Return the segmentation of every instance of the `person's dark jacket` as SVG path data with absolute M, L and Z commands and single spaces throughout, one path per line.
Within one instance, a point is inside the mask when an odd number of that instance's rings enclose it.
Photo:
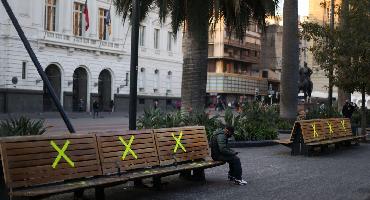
M 237 153 L 228 147 L 228 139 L 226 135 L 225 134 L 223 129 L 217 129 L 213 134 L 211 138 L 211 155 L 214 161 L 215 160 L 226 160 L 231 157 L 235 156 Z

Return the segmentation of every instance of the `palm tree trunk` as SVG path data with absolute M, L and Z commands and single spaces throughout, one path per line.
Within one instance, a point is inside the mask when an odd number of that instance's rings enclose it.
M 284 22 L 283 31 L 283 54 L 281 82 L 281 91 L 280 112 L 280 116 L 285 119 L 289 119 L 292 120 L 296 119 L 297 109 L 298 84 L 299 68 L 299 49 L 298 26 L 298 0 L 285 0 L 284 4 L 283 17 Z
M 199 111 L 204 109 L 205 105 L 206 97 L 207 71 L 208 47 L 208 1 L 198 0 L 187 0 L 186 11 L 187 19 L 185 26 L 183 44 L 183 62 L 182 89 L 182 110 L 188 111 L 191 110 L 195 110 Z

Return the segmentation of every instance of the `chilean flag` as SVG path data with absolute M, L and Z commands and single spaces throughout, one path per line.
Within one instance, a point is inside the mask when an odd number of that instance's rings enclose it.
M 85 30 L 86 32 L 89 28 L 89 14 L 88 9 L 87 0 L 86 1 L 84 6 L 83 15 L 84 13 L 85 23 Z

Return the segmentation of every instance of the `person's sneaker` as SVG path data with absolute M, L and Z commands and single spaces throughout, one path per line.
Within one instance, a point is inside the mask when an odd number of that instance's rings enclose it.
M 234 182 L 235 184 L 240 185 L 246 185 L 247 183 L 248 182 L 242 179 L 238 180 L 239 179 L 235 179 Z

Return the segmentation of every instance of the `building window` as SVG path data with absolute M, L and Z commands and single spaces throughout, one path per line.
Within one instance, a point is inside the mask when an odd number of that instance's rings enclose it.
M 173 37 L 173 33 L 172 32 L 168 32 L 167 45 L 167 49 L 168 51 L 172 51 L 172 45 Z
M 110 11 L 105 9 L 99 8 L 98 28 L 99 34 L 99 39 L 102 40 L 108 40 L 111 33 L 111 24 Z
M 154 49 L 159 49 L 159 31 L 161 30 L 157 29 L 154 29 Z
M 153 86 L 155 87 L 152 87 L 156 90 L 160 89 L 159 88 L 159 80 L 160 82 L 159 75 L 159 71 L 157 68 L 154 72 L 154 85 Z
M 56 0 L 46 0 L 45 3 L 45 20 L 44 29 L 48 31 L 55 31 L 56 29 L 56 24 L 55 26 L 56 18 Z
M 80 3 L 76 2 L 74 2 L 73 22 L 73 34 L 77 36 L 82 36 L 82 31 L 83 31 L 82 27 L 83 13 L 83 9 L 84 5 Z
M 140 91 L 144 91 L 145 85 L 145 68 L 140 68 L 139 77 L 138 75 L 139 82 L 138 80 L 139 85 L 139 89 Z
M 172 72 L 170 71 L 168 71 L 167 80 L 167 92 L 170 92 L 171 90 L 172 75 Z
M 141 46 L 145 46 L 145 26 L 140 26 L 139 29 L 139 45 Z
M 22 63 L 22 79 L 26 79 L 27 77 L 26 73 L 27 69 L 27 63 L 28 62 L 24 61 Z

